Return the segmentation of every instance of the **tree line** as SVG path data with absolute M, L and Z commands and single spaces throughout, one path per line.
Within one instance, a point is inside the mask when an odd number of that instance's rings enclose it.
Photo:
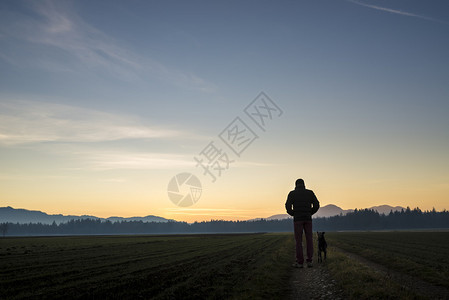
M 8 235 L 14 236 L 37 235 L 65 235 L 114 234 L 172 234 L 195 233 L 222 233 L 263 232 L 289 232 L 293 230 L 292 219 L 279 220 L 232 221 L 216 220 L 190 223 L 171 221 L 165 223 L 134 221 L 121 221 L 115 222 L 90 219 L 72 220 L 65 223 L 55 224 L 30 223 L 26 224 L 12 223 L 0 223 L 0 230 L 3 236 Z M 407 209 L 390 213 L 386 215 L 370 209 L 363 209 L 342 215 L 313 219 L 313 231 L 373 230 L 418 229 L 449 228 L 449 211 L 422 211 L 418 208 L 413 209 Z

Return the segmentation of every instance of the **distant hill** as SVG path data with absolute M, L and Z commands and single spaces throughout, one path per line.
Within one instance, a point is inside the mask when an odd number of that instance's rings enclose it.
M 344 215 L 348 213 L 353 211 L 353 209 L 351 209 L 345 210 L 335 205 L 331 204 L 330 204 L 320 208 L 316 214 L 314 215 L 315 219 L 317 217 L 328 217 L 342 214 Z
M 385 205 L 379 205 L 381 206 L 375 206 L 370 208 L 374 210 L 375 210 L 381 214 L 386 214 L 386 215 L 390 213 L 390 211 L 396 212 L 394 211 L 400 211 L 403 209 L 405 210 L 406 208 L 399 206 L 391 207 L 393 206 Z
M 319 211 L 312 218 L 325 217 L 329 217 L 342 214 L 344 215 L 355 210 L 349 209 L 345 210 L 333 204 L 329 204 L 322 207 L 320 207 Z M 388 205 L 382 205 L 378 206 L 374 206 L 369 208 L 374 210 L 382 214 L 388 214 L 392 211 L 400 211 L 405 208 L 398 206 L 393 207 Z M 292 218 L 287 214 L 277 214 L 264 219 L 271 220 L 280 220 L 288 218 Z M 257 218 L 253 220 L 258 220 Z
M 17 209 L 7 206 L 9 207 L 0 207 L 0 222 L 22 223 L 33 223 L 52 224 L 54 221 L 58 224 L 67 222 L 71 220 L 93 219 L 104 220 L 108 220 L 112 222 L 123 221 L 132 221 L 155 222 L 168 222 L 169 220 L 161 217 L 150 215 L 143 217 L 132 217 L 128 218 L 118 217 L 101 218 L 94 216 L 84 215 L 80 216 L 70 215 L 55 214 L 51 215 L 40 211 L 36 211 L 23 209 Z

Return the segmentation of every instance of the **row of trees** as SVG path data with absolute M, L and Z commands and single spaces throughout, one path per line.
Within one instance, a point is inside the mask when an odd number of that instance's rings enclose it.
M 213 220 L 205 222 L 196 222 L 191 224 L 184 222 L 169 222 L 165 223 L 134 221 L 115 222 L 87 219 L 82 220 L 72 220 L 66 223 L 52 224 L 31 223 L 27 224 L 0 223 L 0 227 L 3 235 L 63 235 L 86 234 L 148 234 L 171 233 L 197 233 L 236 232 L 291 232 L 293 228 L 291 219 L 278 220 L 234 221 Z M 380 214 L 376 211 L 367 209 L 354 211 L 345 215 L 314 219 L 313 227 L 315 231 L 369 230 L 414 229 L 449 228 L 449 212 L 445 210 L 440 213 L 434 210 L 422 212 L 419 208 L 408 209 L 391 213 L 387 215 Z
M 326 218 L 320 218 L 315 220 L 314 227 L 321 231 L 363 230 L 383 230 L 406 229 L 418 229 L 441 228 L 449 228 L 449 211 L 436 212 L 434 208 L 432 211 L 427 211 L 423 212 L 419 208 L 411 209 L 408 207 L 406 210 L 391 212 L 388 215 L 380 214 L 376 211 L 367 209 L 361 210 L 356 210 L 352 213 Z

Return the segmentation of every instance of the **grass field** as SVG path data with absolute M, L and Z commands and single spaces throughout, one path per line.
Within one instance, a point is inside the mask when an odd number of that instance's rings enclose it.
M 191 235 L 169 236 L 98 236 L 6 238 L 0 239 L 0 299 L 63 297 L 78 298 L 142 298 L 165 299 L 232 298 L 278 299 L 287 297 L 291 258 L 293 254 L 293 240 L 290 234 L 243 234 L 239 235 Z
M 449 232 L 346 232 L 342 233 L 327 233 L 326 237 L 330 246 L 329 252 L 328 268 L 333 276 L 340 284 L 350 299 L 369 299 L 374 298 L 383 299 L 387 298 L 402 299 L 432 299 L 431 291 L 423 289 L 417 291 L 418 286 L 409 286 L 414 284 L 419 285 L 419 280 L 438 286 L 449 288 Z M 355 259 L 350 258 L 337 249 L 342 249 L 350 253 L 354 253 L 391 271 L 400 275 L 395 277 L 391 276 L 390 271 L 386 273 L 378 272 L 373 268 Z M 417 281 L 407 279 L 399 280 L 401 274 L 418 279 Z
M 290 266 L 294 256 L 294 241 L 292 233 L 276 234 L 231 234 L 147 236 L 93 236 L 0 238 L 0 299 L 45 298 L 74 298 L 121 299 L 126 298 L 183 299 L 285 299 L 289 297 L 290 287 L 288 283 L 293 270 Z M 325 234 L 329 245 L 327 262 L 317 267 L 327 270 L 343 290 L 347 299 L 370 299 L 374 298 L 419 299 L 422 295 L 404 287 L 404 283 L 387 275 L 375 271 L 372 267 L 348 256 L 341 249 L 358 255 L 397 272 L 410 275 L 435 285 L 449 288 L 449 232 L 367 232 L 329 233 Z
M 351 233 L 329 233 L 328 238 L 332 244 L 336 246 L 351 252 L 356 253 L 370 260 L 395 270 L 403 272 L 434 284 L 443 286 L 449 289 L 449 232 L 355 232 Z

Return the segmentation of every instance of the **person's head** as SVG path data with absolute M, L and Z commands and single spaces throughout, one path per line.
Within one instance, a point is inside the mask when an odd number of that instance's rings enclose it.
M 297 179 L 295 183 L 295 188 L 297 189 L 301 188 L 303 189 L 305 188 L 305 184 L 303 179 Z

